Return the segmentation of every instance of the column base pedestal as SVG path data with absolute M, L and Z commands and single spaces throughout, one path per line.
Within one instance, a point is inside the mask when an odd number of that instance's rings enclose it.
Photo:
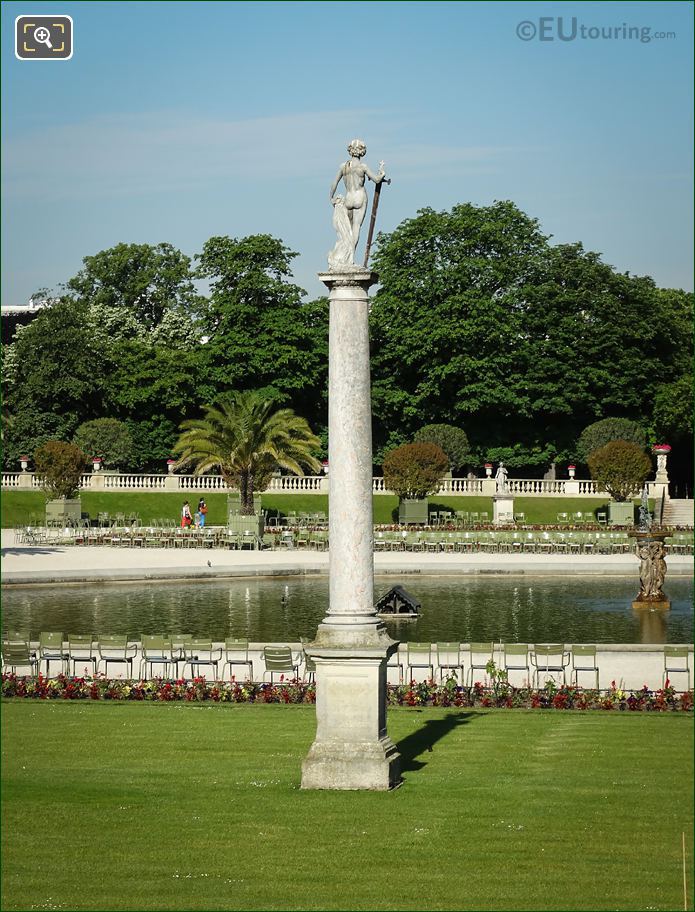
M 512 494 L 506 493 L 493 495 L 493 525 L 506 525 L 513 522 L 514 514 L 514 498 Z
M 302 765 L 301 789 L 368 790 L 389 790 L 400 784 L 400 756 L 395 745 L 387 735 L 375 741 L 314 742 Z
M 637 599 L 632 602 L 632 608 L 635 610 L 670 610 L 671 606 L 671 602 L 667 599 L 655 600 L 641 600 Z
M 316 662 L 317 724 L 316 738 L 303 763 L 301 785 L 303 789 L 368 790 L 388 790 L 400 783 L 400 754 L 386 732 L 386 710 L 387 696 L 386 669 L 388 657 L 399 645 L 385 636 L 385 631 L 379 631 L 381 643 L 361 648 L 329 646 L 320 643 L 325 630 L 322 624 L 316 642 L 307 647 L 307 652 Z

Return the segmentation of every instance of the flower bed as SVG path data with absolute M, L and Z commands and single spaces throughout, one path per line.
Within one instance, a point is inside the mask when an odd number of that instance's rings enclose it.
M 79 677 L 69 677 L 62 674 L 53 679 L 42 676 L 18 676 L 14 674 L 2 674 L 2 696 L 35 699 L 97 700 L 168 702 L 180 701 L 187 702 L 270 703 L 315 704 L 315 685 L 293 680 L 276 684 L 231 681 L 227 682 L 206 681 L 204 676 L 194 678 L 173 680 L 161 678 L 137 681 L 108 678 L 102 675 Z
M 161 678 L 138 681 L 108 678 L 100 675 L 73 678 L 63 675 L 53 678 L 2 674 L 2 696 L 6 698 L 172 702 L 266 703 L 313 704 L 316 700 L 316 686 L 293 679 L 275 684 L 231 681 L 225 682 L 207 681 L 205 677 L 171 680 Z M 591 690 L 548 682 L 542 689 L 516 688 L 504 682 L 497 682 L 489 687 L 477 682 L 471 687 L 460 686 L 454 676 L 440 684 L 430 681 L 388 686 L 388 704 L 392 706 L 478 707 L 573 710 L 667 711 L 693 711 L 693 691 L 677 693 L 668 680 L 663 688 L 652 692 L 646 685 L 639 691 L 623 691 L 613 681 L 609 691 Z
M 477 681 L 471 688 L 458 685 L 455 678 L 449 678 L 442 684 L 436 684 L 433 680 L 390 687 L 388 695 L 389 705 L 413 706 L 497 707 L 506 708 L 575 710 L 672 711 L 693 711 L 693 691 L 677 693 L 667 678 L 664 688 L 652 692 L 645 683 L 641 690 L 627 691 L 617 688 L 615 680 L 607 691 L 585 689 L 569 685 L 558 685 L 549 680 L 543 688 L 516 688 L 505 682 L 496 682 L 490 688 Z

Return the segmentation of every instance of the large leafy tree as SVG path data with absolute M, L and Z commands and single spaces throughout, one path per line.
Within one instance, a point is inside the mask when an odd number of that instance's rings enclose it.
M 196 475 L 218 468 L 229 486 L 239 486 L 241 494 L 241 513 L 253 514 L 253 495 L 255 490 L 260 490 L 259 480 L 267 478 L 276 465 L 302 476 L 304 467 L 318 472 L 321 464 L 313 454 L 321 442 L 312 432 L 306 420 L 289 409 L 279 408 L 271 397 L 257 391 L 229 391 L 213 405 L 205 407 L 203 418 L 187 420 L 181 424 L 181 435 L 174 449 L 180 456 L 177 466 L 193 465 Z
M 4 463 L 11 468 L 20 454 L 32 452 L 50 438 L 71 439 L 79 423 L 103 415 L 108 374 L 110 369 L 109 351 L 103 348 L 93 334 L 88 307 L 80 302 L 62 300 L 40 311 L 31 323 L 17 330 L 14 342 L 3 350 L 3 399 L 11 419 L 4 444 Z
M 518 307 L 519 289 L 534 278 L 545 250 L 545 239 L 536 223 L 508 201 L 488 207 L 457 205 L 449 212 L 421 210 L 416 218 L 404 221 L 392 234 L 380 237 L 374 264 L 382 284 L 370 311 L 373 346 L 373 403 L 377 426 L 377 444 L 408 438 L 427 418 L 431 423 L 465 424 L 471 435 L 496 426 L 491 417 L 527 415 L 528 399 L 518 383 L 510 383 L 518 364 L 518 341 L 524 330 Z
M 195 291 L 192 279 L 190 258 L 166 242 L 157 245 L 120 243 L 113 247 L 83 259 L 83 269 L 67 283 L 67 292 L 78 299 L 103 308 L 125 308 L 146 330 L 151 330 L 161 322 L 166 312 L 172 310 L 195 311 L 200 304 L 200 297 Z
M 650 417 L 656 388 L 684 375 L 692 347 L 689 332 L 692 295 L 657 289 L 651 279 L 621 274 L 579 244 L 550 245 L 535 222 L 508 201 L 486 207 L 460 205 L 445 213 L 427 209 L 380 238 L 375 262 L 382 284 L 372 307 L 374 441 L 383 448 L 412 437 L 415 428 L 426 422 L 464 425 L 477 454 L 513 448 L 519 469 L 536 466 L 539 458 L 571 457 L 579 428 L 609 415 L 644 421 Z
M 292 407 L 310 415 L 313 423 L 326 424 L 328 307 L 325 299 L 302 304 L 304 291 L 291 281 L 291 264 L 296 255 L 279 240 L 269 235 L 256 235 L 243 238 L 213 237 L 206 242 L 198 259 L 197 276 L 210 282 L 210 296 L 202 312 L 203 332 L 209 338 L 205 348 L 208 381 L 217 390 L 263 388 Z

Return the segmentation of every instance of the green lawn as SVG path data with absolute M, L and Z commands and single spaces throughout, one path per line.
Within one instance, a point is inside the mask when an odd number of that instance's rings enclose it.
M 144 525 L 165 517 L 178 519 L 183 501 L 187 498 L 195 508 L 200 495 L 196 492 L 191 494 L 152 492 L 85 492 L 81 495 L 82 509 L 95 519 L 100 511 L 108 512 L 139 513 Z M 606 506 L 605 498 L 577 498 L 517 497 L 514 502 L 515 512 L 525 512 L 527 522 L 538 524 L 556 523 L 558 512 L 593 512 Z M 3 491 L 2 496 L 2 526 L 6 528 L 29 523 L 33 517 L 44 517 L 45 496 L 39 491 Z M 262 508 L 287 514 L 291 510 L 298 512 L 328 512 L 328 494 L 267 494 L 262 497 Z M 492 501 L 490 497 L 468 496 L 445 496 L 429 498 L 431 509 L 474 512 L 486 511 L 492 520 Z M 393 522 L 393 511 L 397 510 L 398 498 L 391 495 L 375 495 L 373 499 L 374 523 L 385 524 Z M 226 522 L 227 493 L 211 493 L 205 496 L 209 509 L 208 524 L 218 525 Z
M 676 715 L 396 709 L 389 712 L 389 731 L 405 758 L 404 786 L 391 793 L 301 792 L 300 763 L 314 737 L 313 707 L 5 702 L 2 709 L 2 909 L 193 910 L 358 909 L 527 910 L 670 910 L 683 908 L 681 833 L 686 832 L 689 892 L 692 887 L 692 718 Z

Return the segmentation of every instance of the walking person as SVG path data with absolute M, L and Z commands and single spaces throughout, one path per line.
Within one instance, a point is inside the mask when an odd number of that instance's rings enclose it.
M 204 498 L 200 498 L 197 510 L 197 514 L 199 517 L 199 526 L 201 529 L 205 527 L 206 517 L 208 510 L 207 506 L 205 502 Z
M 185 501 L 182 507 L 181 514 L 181 528 L 187 528 L 191 526 L 192 522 L 192 517 L 189 502 Z

